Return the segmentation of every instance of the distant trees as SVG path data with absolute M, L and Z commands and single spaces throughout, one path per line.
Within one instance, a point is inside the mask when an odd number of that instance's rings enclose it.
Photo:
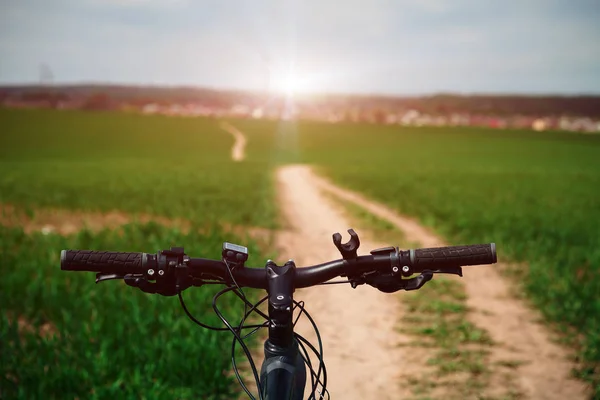
M 86 98 L 82 105 L 82 108 L 88 110 L 107 110 L 111 108 L 111 98 L 105 93 L 101 92 L 99 93 L 95 93 Z
M 405 105 L 411 104 L 412 108 L 419 109 L 425 112 L 443 114 L 454 111 L 475 114 L 500 116 L 519 115 L 537 116 L 546 115 L 562 115 L 577 116 L 600 117 L 600 96 L 573 96 L 569 97 L 557 96 L 506 96 L 484 95 L 461 96 L 455 95 L 441 95 L 408 100 Z M 404 103 L 403 99 L 398 99 L 397 105 Z
M 454 114 L 466 114 L 499 117 L 522 116 L 532 117 L 551 116 L 583 116 L 593 118 L 600 118 L 600 96 L 535 96 L 513 95 L 460 95 L 447 93 L 429 96 L 409 97 L 343 95 L 305 95 L 297 99 L 297 103 L 310 109 L 327 108 L 340 115 L 349 115 L 354 119 L 359 117 L 379 121 L 385 120 L 384 113 L 395 114 L 412 110 L 435 116 L 448 116 Z M 0 87 L 0 101 L 21 101 L 37 107 L 57 107 L 62 103 L 68 103 L 69 108 L 82 108 L 92 110 L 102 110 L 116 108 L 123 105 L 140 108 L 147 104 L 172 105 L 201 104 L 206 107 L 228 109 L 237 104 L 241 104 L 251 107 L 262 107 L 265 103 L 274 104 L 283 100 L 269 94 L 180 87 L 171 88 L 97 85 L 62 86 L 58 85 L 38 85 L 34 86 L 22 86 Z
M 69 96 L 65 93 L 49 89 L 44 91 L 42 90 L 25 93 L 21 94 L 21 100 L 30 103 L 34 103 L 43 106 L 53 108 L 57 108 L 60 103 L 68 100 Z

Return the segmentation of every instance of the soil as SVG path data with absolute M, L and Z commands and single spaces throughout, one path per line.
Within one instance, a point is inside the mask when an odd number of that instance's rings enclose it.
M 131 214 L 115 210 L 102 212 L 98 211 L 85 211 L 46 207 L 33 209 L 29 214 L 25 209 L 13 205 L 0 203 L 0 225 L 11 227 L 21 227 L 26 233 L 39 232 L 45 234 L 56 233 L 62 235 L 73 235 L 84 229 L 96 232 L 105 229 L 118 229 L 124 225 L 136 222 L 141 223 L 154 222 L 169 228 L 175 228 L 185 233 L 191 229 L 193 222 L 180 218 L 170 218 L 162 216 L 141 213 L 137 214 Z M 243 238 L 247 235 L 263 244 L 271 243 L 275 231 L 265 228 L 258 227 L 240 226 L 224 223 L 219 225 L 226 231 L 235 233 L 239 237 Z
M 221 124 L 221 128 L 232 135 L 234 137 L 235 141 L 231 151 L 231 157 L 233 161 L 239 162 L 244 160 L 245 156 L 245 149 L 247 140 L 244 134 L 232 125 L 223 121 Z
M 411 339 L 397 332 L 396 328 L 402 312 L 401 304 L 395 296 L 382 293 L 368 286 L 359 286 L 354 290 L 347 284 L 318 286 L 299 290 L 295 293 L 295 299 L 304 301 L 307 310 L 314 319 L 322 336 L 324 358 L 328 373 L 328 389 L 332 399 L 394 399 L 410 397 L 410 392 L 406 386 L 402 386 L 402 372 L 408 369 L 414 371 L 425 368 L 419 360 L 426 360 L 425 349 L 405 347 Z M 292 257 L 298 266 L 306 266 L 341 258 L 332 241 L 332 233 L 341 232 L 345 242 L 350 236 L 346 233 L 349 223 L 338 208 L 320 191 L 315 183 L 315 177 L 307 166 L 291 166 L 281 167 L 276 173 L 283 214 L 292 231 L 277 236 L 278 250 L 283 257 Z M 318 343 L 307 318 L 301 318 L 296 329 L 313 344 Z M 381 247 L 385 244 L 362 241 L 359 252 Z

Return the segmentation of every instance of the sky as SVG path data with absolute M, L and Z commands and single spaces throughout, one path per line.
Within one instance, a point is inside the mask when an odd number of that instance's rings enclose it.
M 0 84 L 37 83 L 52 76 L 55 83 L 101 83 L 181 86 L 297 92 L 323 92 L 404 95 L 442 93 L 600 94 L 600 0 L 586 0 L 255 0 L 249 1 L 209 0 L 0 0 Z

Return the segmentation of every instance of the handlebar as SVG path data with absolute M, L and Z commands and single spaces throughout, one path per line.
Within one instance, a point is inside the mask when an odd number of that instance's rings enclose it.
M 424 282 L 415 287 L 405 287 L 409 277 L 415 274 L 428 274 L 429 278 L 434 273 L 447 273 L 462 276 L 462 266 L 491 264 L 497 261 L 495 243 L 472 245 L 400 250 L 396 247 L 387 247 L 371 251 L 370 255 L 356 256 L 356 248 L 351 256 L 338 245 L 344 258 L 316 265 L 295 269 L 294 288 L 302 288 L 317 285 L 339 276 L 346 276 L 354 286 L 358 284 L 366 283 L 376 287 L 383 291 L 393 291 L 403 288 L 408 290 L 419 288 Z M 222 260 L 187 257 L 182 248 L 175 247 L 155 254 L 83 250 L 61 250 L 61 269 L 67 271 L 88 271 L 98 273 L 97 282 L 107 279 L 122 278 L 132 275 L 159 282 L 169 279 L 203 279 L 218 278 L 228 283 L 232 278 L 241 286 L 260 289 L 267 289 L 267 268 L 249 268 L 242 265 L 248 255 L 229 250 L 224 252 Z M 399 288 L 398 285 L 401 280 L 405 282 Z
M 387 293 L 403 290 L 418 290 L 437 273 L 462 275 L 462 266 L 496 263 L 497 259 L 495 243 L 474 245 L 401 250 L 397 247 L 388 247 L 372 250 L 369 255 L 358 256 L 357 252 L 360 242 L 356 233 L 350 228 L 350 241 L 342 245 L 340 233 L 333 234 L 333 241 L 343 258 L 316 265 L 298 268 L 292 259 L 280 267 L 269 259 L 264 268 L 249 268 L 244 265 L 248 258 L 248 252 L 246 247 L 228 243 L 223 243 L 222 260 L 189 257 L 180 246 L 160 251 L 155 254 L 83 250 L 61 250 L 61 269 L 67 271 L 85 271 L 96 272 L 96 283 L 112 279 L 123 279 L 127 285 L 136 287 L 147 293 L 156 293 L 167 296 L 179 295 L 179 299 L 188 317 L 204 328 L 232 331 L 234 338 L 232 349 L 232 366 L 237 370 L 235 362 L 235 342 L 239 342 L 250 362 L 261 400 L 264 393 L 282 393 L 280 388 L 287 388 L 285 375 L 269 371 L 274 362 L 282 364 L 272 370 L 288 370 L 289 365 L 293 367 L 291 379 L 295 379 L 295 371 L 305 371 L 299 354 L 298 339 L 307 344 L 316 355 L 320 364 L 318 372 L 306 361 L 313 378 L 312 397 L 316 398 L 317 386 L 321 385 L 326 394 L 326 373 L 322 357 L 322 345 L 318 330 L 313 320 L 302 306 L 296 319 L 304 313 L 313 324 L 319 343 L 318 350 L 294 331 L 295 324 L 293 317 L 297 303 L 292 299 L 295 289 L 321 284 L 339 276 L 347 277 L 347 281 L 336 281 L 327 283 L 350 283 L 354 289 L 358 285 L 367 284 Z M 228 285 L 213 297 L 213 308 L 226 327 L 211 327 L 200 322 L 191 315 L 184 304 L 182 291 L 192 286 L 201 286 L 210 283 Z M 251 328 L 256 329 L 268 326 L 269 334 L 264 346 L 266 359 L 259 378 L 250 353 L 240 334 L 242 329 Z M 244 316 L 236 329 L 218 310 L 217 299 L 227 291 L 234 291 L 245 303 Z M 260 325 L 243 325 L 247 318 L 264 299 L 253 305 L 246 298 L 242 291 L 236 292 L 241 286 L 268 290 L 268 315 L 259 312 L 268 322 Z M 302 377 L 297 384 L 303 394 L 305 381 Z M 285 363 L 287 359 L 301 360 L 295 364 Z M 236 372 L 245 391 L 252 397 Z M 310 356 L 306 349 L 302 346 L 307 360 Z M 320 378 L 322 372 L 323 376 L 322 384 Z

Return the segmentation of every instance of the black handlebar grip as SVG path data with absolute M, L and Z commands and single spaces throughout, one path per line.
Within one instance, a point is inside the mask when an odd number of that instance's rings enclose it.
M 145 272 L 145 266 L 147 262 L 147 253 L 136 253 L 102 251 L 80 250 L 61 250 L 61 270 L 72 271 L 84 271 L 108 273 L 130 274 L 141 273 Z
M 410 260 L 413 267 L 418 270 L 433 269 L 445 267 L 492 264 L 497 262 L 496 248 L 494 243 L 484 244 L 458 246 L 453 246 L 434 248 L 410 249 Z

